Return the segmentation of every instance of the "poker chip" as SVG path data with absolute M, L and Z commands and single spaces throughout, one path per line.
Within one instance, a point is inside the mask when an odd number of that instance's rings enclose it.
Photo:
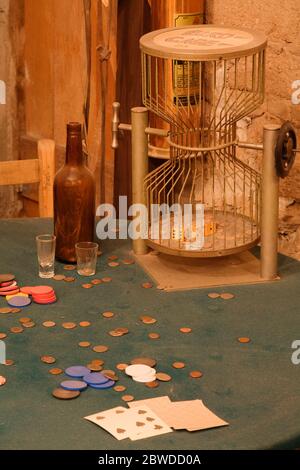
M 14 288 L 14 290 L 6 291 L 2 291 L 0 292 L 0 296 L 12 295 L 15 294 L 19 293 L 19 288 Z
M 17 282 L 15 281 L 10 281 L 8 282 L 2 282 L 0 285 L 0 287 L 6 287 L 14 285 L 17 285 Z
M 32 288 L 31 286 L 31 291 L 32 295 L 45 295 L 50 294 L 54 291 L 52 287 L 48 286 L 33 286 Z
M 14 280 L 15 278 L 16 277 L 12 274 L 0 274 L 0 286 L 3 283 L 9 282 Z
M 89 384 L 91 388 L 98 389 L 100 390 L 112 388 L 115 384 L 115 382 L 111 380 L 109 380 L 105 383 L 101 384 Z
M 49 300 L 45 301 L 37 300 L 34 299 L 34 301 L 35 303 L 44 305 L 48 304 L 52 304 L 56 302 L 57 300 L 56 296 L 55 298 L 54 296 L 53 300 Z
M 23 292 L 19 292 L 16 294 L 11 294 L 6 296 L 6 299 L 7 301 L 14 297 L 27 297 L 28 299 L 28 294 L 22 293 Z
M 31 295 L 32 295 L 32 287 L 26 286 L 22 287 L 20 287 L 20 292 L 25 293 Z
M 16 307 L 20 308 L 25 307 L 31 304 L 31 299 L 28 297 L 21 297 L 13 296 L 12 298 L 8 300 L 8 304 L 12 307 Z
M 0 292 L 5 292 L 10 293 L 8 292 L 18 289 L 16 288 L 20 289 L 17 287 L 17 283 L 14 284 L 9 286 L 4 287 L 0 287 Z
M 81 391 L 86 389 L 87 387 L 87 386 L 86 382 L 81 381 L 77 380 L 67 380 L 62 382 L 61 382 L 60 386 L 64 389 L 66 390 L 75 391 Z
M 110 380 L 109 379 L 99 372 L 91 372 L 89 370 L 87 374 L 83 376 L 83 381 L 87 383 L 89 385 L 101 385 L 106 383 Z
M 80 365 L 76 366 L 71 366 L 66 369 L 65 370 L 65 374 L 69 376 L 70 377 L 77 378 L 81 378 L 86 375 L 90 372 L 88 368 L 87 368 L 83 366 Z

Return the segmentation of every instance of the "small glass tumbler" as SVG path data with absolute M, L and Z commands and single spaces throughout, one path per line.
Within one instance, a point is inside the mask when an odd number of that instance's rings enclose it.
M 76 250 L 77 264 L 77 271 L 79 275 L 86 276 L 93 276 L 96 272 L 97 257 L 98 245 L 97 243 L 89 242 L 78 242 L 75 246 Z
M 37 252 L 39 267 L 39 277 L 44 278 L 52 278 L 54 275 L 54 269 L 55 251 L 56 239 L 55 235 L 46 234 L 44 235 L 38 235 L 36 238 L 37 248 Z

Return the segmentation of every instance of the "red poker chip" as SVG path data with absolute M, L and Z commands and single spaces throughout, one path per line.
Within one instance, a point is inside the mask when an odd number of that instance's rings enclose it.
M 6 287 L 0 287 L 0 292 L 7 292 L 15 290 L 18 288 L 19 289 L 17 286 L 17 282 L 15 285 L 11 285 Z
M 32 295 L 45 295 L 49 294 L 53 292 L 53 288 L 49 286 L 33 286 L 32 288 L 31 286 L 31 291 Z
M 15 289 L 17 288 L 13 288 L 16 290 L 5 291 L 1 291 L 0 294 L 0 296 L 13 295 L 19 293 L 19 288 Z
M 57 300 L 56 296 L 53 296 L 53 297 L 47 300 L 43 300 L 35 299 L 33 297 L 34 302 L 38 304 L 51 304 L 56 302 Z
M 4 287 L 14 286 L 17 285 L 17 282 L 13 280 L 14 281 L 2 282 L 0 285 L 1 288 Z
M 54 293 L 48 296 L 34 296 L 32 297 L 34 301 L 45 301 L 53 299 L 55 297 L 56 297 L 55 293 L 53 292 Z
M 32 293 L 32 287 L 26 286 L 22 287 L 21 286 L 20 290 L 23 294 L 24 293 L 31 295 Z

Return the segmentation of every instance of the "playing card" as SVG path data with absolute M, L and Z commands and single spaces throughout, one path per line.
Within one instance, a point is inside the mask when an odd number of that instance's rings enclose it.
M 131 408 L 132 418 L 136 426 L 136 432 L 129 436 L 131 440 L 135 441 L 136 440 L 147 438 L 168 433 L 173 432 L 171 428 L 158 416 L 147 406 L 139 406 Z
M 172 418 L 172 412 L 170 408 L 172 404 L 171 399 L 167 396 L 158 397 L 142 400 L 133 401 L 128 403 L 129 408 L 134 408 L 138 406 L 147 406 L 169 426 L 171 426 Z
M 126 429 L 121 424 L 121 415 L 127 414 L 128 409 L 124 407 L 117 407 L 109 410 L 106 410 L 86 417 L 84 418 L 96 424 L 104 429 L 108 432 L 112 434 L 116 439 L 121 440 L 129 437 L 130 430 L 128 425 Z

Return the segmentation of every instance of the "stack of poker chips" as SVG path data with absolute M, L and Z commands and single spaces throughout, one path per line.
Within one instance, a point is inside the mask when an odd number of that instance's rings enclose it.
M 0 295 L 2 296 L 13 295 L 19 293 L 19 288 L 16 280 L 14 275 L 12 274 L 0 274 Z
M 94 389 L 102 390 L 112 388 L 116 382 L 107 377 L 103 374 L 98 372 L 92 372 L 86 367 L 78 365 L 80 366 L 73 366 L 69 367 L 65 370 L 65 374 L 72 379 L 61 382 L 60 387 L 66 390 L 73 391 L 81 391 L 85 390 L 88 386 Z
M 143 364 L 134 364 L 127 367 L 126 367 L 125 371 L 127 375 L 131 376 L 134 381 L 142 383 L 149 383 L 156 380 L 156 371 L 155 369 Z
M 21 287 L 20 289 L 21 293 L 23 293 L 32 296 L 32 300 L 36 303 L 41 304 L 50 304 L 56 302 L 57 298 L 55 292 L 53 288 L 49 286 L 27 286 L 25 287 Z

